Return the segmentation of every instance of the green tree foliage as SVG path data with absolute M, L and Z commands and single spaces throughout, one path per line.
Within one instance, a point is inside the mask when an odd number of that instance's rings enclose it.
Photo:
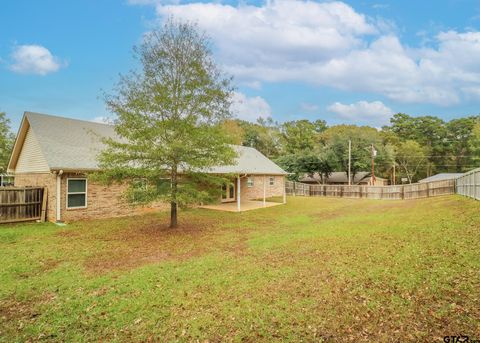
M 323 150 L 329 151 L 329 155 L 333 160 L 329 163 L 334 166 L 335 170 L 348 172 L 348 162 L 349 158 L 348 149 L 348 143 L 350 139 L 352 143 L 351 158 L 351 171 L 352 179 L 359 171 L 369 171 L 371 168 L 371 145 L 373 144 L 377 154 L 375 158 L 376 170 L 376 175 L 384 175 L 390 169 L 393 164 L 394 158 L 394 150 L 392 146 L 384 141 L 383 137 L 377 129 L 369 127 L 360 127 L 353 125 L 338 125 L 328 129 L 322 134 L 321 139 L 323 146 Z
M 14 140 L 14 136 L 10 128 L 10 120 L 6 116 L 5 112 L 0 112 L 0 174 L 4 173 L 6 172 L 8 163 L 13 145 Z
M 223 76 L 214 63 L 207 38 L 193 24 L 178 22 L 171 19 L 161 29 L 150 32 L 134 51 L 141 63 L 142 69 L 121 77 L 114 95 L 106 95 L 106 105 L 116 115 L 115 130 L 119 138 L 106 140 L 107 148 L 99 156 L 102 172 L 97 177 L 107 182 L 130 180 L 131 186 L 127 196 L 130 200 L 138 202 L 167 201 L 171 204 L 171 227 L 177 226 L 177 207 L 211 199 L 211 189 L 220 189 L 220 184 L 223 180 L 202 172 L 213 166 L 231 163 L 235 155 L 222 123 L 228 118 L 232 92 L 229 79 Z
M 275 158 L 279 156 L 281 147 L 280 135 L 278 123 L 274 122 L 271 118 L 267 119 L 259 118 L 256 123 L 238 120 L 239 125 L 244 130 L 244 135 L 242 145 L 255 148 L 269 158 Z
M 447 123 L 446 127 L 447 131 L 445 149 L 456 172 L 463 172 L 471 169 L 475 162 L 476 154 L 474 143 L 472 146 L 472 138 L 475 134 L 474 127 L 479 122 L 479 117 L 469 117 L 454 119 Z
M 222 123 L 223 129 L 229 138 L 232 145 L 233 144 L 238 145 L 242 145 L 245 135 L 245 131 L 240 125 L 238 120 L 231 119 L 227 119 Z
M 400 167 L 404 174 L 408 179 L 409 183 L 416 181 L 421 168 L 428 160 L 428 148 L 422 146 L 417 142 L 413 140 L 406 140 L 398 145 L 395 150 L 396 150 L 396 162 Z
M 313 122 L 306 120 L 298 120 L 296 121 L 291 121 L 283 123 L 280 128 L 282 133 L 283 149 L 286 153 L 291 154 L 308 151 L 312 151 L 317 145 L 319 138 L 319 134 L 327 129 L 326 121 L 321 120 L 317 120 Z
M 289 179 L 297 181 L 306 174 L 312 177 L 317 173 L 319 177 L 319 183 L 323 183 L 330 175 L 334 171 L 334 167 L 331 163 L 335 160 L 326 151 L 318 153 L 308 152 L 310 153 L 304 152 L 301 154 L 291 154 L 283 156 L 276 160 L 277 163 L 288 172 L 291 173 Z
M 434 116 L 428 116 L 412 117 L 406 114 L 398 113 L 393 116 L 391 120 L 391 125 L 383 128 L 383 133 L 384 137 L 397 146 L 402 142 L 409 140 L 417 142 L 424 148 L 427 155 L 427 160 L 420 169 L 419 173 L 429 176 L 436 172 L 462 172 L 473 168 L 475 164 L 475 155 L 469 142 L 473 133 L 473 128 L 479 117 L 473 116 L 456 119 L 446 122 Z
M 472 134 L 469 139 L 469 149 L 472 155 L 472 165 L 480 167 L 480 119 L 477 119 L 475 124 L 472 129 Z

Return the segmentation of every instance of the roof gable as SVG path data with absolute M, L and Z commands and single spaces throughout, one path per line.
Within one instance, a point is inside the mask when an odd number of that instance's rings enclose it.
M 41 149 L 38 143 L 38 141 L 31 127 L 28 127 L 25 137 L 22 148 L 20 151 L 15 167 L 15 173 L 28 173 L 49 172 L 49 167 Z

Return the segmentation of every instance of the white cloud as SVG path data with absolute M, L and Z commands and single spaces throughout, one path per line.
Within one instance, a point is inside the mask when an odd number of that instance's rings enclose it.
M 265 99 L 259 96 L 252 97 L 248 97 L 244 94 L 236 91 L 233 95 L 231 110 L 233 115 L 237 118 L 251 122 L 255 122 L 260 117 L 265 119 L 271 116 L 271 110 L 270 106 Z
M 314 112 L 318 110 L 319 108 L 319 106 L 315 104 L 305 103 L 305 102 L 300 104 L 301 109 L 308 112 Z
M 215 44 L 217 57 L 227 71 L 243 84 L 259 85 L 264 82 L 298 81 L 350 91 L 376 93 L 401 103 L 427 103 L 447 106 L 457 104 L 466 98 L 480 101 L 476 91 L 480 85 L 480 32 L 441 32 L 431 39 L 428 47 L 410 47 L 402 43 L 395 33 L 394 25 L 382 18 L 370 19 L 343 2 L 318 2 L 306 0 L 269 0 L 258 6 L 248 5 L 242 2 L 235 6 L 218 3 L 170 3 L 164 0 L 131 0 L 129 1 L 155 4 L 158 16 L 162 19 L 172 16 L 196 22 L 212 37 Z
M 390 118 L 394 113 L 392 110 L 380 101 L 366 102 L 368 101 L 360 101 L 350 104 L 343 104 L 339 102 L 336 102 L 327 107 L 327 110 L 338 115 L 340 117 L 352 121 L 365 121 L 378 124 L 386 124 Z
M 46 75 L 46 74 L 58 71 L 62 66 L 62 62 L 57 57 L 53 56 L 47 48 L 39 45 L 20 45 L 15 47 L 11 57 L 14 62 L 10 65 L 10 69 L 15 72 L 25 74 L 31 74 Z

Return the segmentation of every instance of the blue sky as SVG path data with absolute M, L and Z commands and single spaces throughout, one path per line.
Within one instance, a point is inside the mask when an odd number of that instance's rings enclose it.
M 348 123 L 378 127 L 386 123 L 393 113 L 404 112 L 414 115 L 437 115 L 445 119 L 480 113 L 480 2 L 471 0 L 401 1 L 364 0 L 339 2 L 323 1 L 168 1 L 164 0 L 40 1 L 3 1 L 0 10 L 0 111 L 6 111 L 16 129 L 24 111 L 28 110 L 90 120 L 108 116 L 102 100 L 102 91 L 109 91 L 121 74 L 136 66 L 131 54 L 132 46 L 140 41 L 143 33 L 159 25 L 169 15 L 196 21 L 213 39 L 217 62 L 234 77 L 237 89 L 233 111 L 240 118 L 253 120 L 258 116 L 270 116 L 279 121 L 306 118 L 327 120 L 329 124 Z

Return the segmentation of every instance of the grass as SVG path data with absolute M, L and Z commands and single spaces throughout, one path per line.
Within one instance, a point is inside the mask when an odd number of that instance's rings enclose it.
M 456 196 L 402 202 L 290 197 L 287 205 L 240 213 L 225 213 L 199 209 L 181 212 L 179 229 L 167 230 L 167 214 L 162 213 L 126 218 L 79 222 L 63 227 L 47 224 L 31 224 L 0 227 L 0 341 L 176 341 L 352 341 L 369 339 L 373 341 L 442 340 L 445 335 L 466 335 L 480 339 L 480 203 Z

